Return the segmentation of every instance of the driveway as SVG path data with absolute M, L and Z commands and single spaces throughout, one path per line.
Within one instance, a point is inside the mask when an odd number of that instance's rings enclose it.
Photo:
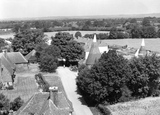
M 62 83 L 66 92 L 67 96 L 72 103 L 73 105 L 74 110 L 76 115 L 93 115 L 89 108 L 89 107 L 86 106 L 86 104 L 83 99 L 82 96 L 77 93 L 76 79 L 77 73 L 70 71 L 69 68 L 67 68 L 59 67 L 57 70 L 58 74 L 62 81 Z

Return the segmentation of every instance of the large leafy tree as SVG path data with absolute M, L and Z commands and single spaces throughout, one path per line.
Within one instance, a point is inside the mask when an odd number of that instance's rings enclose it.
M 51 45 L 47 47 L 41 52 L 40 56 L 39 67 L 42 72 L 55 72 L 56 68 L 57 70 L 58 62 L 58 58 L 60 55 L 60 51 L 58 47 L 53 45 Z
M 65 58 L 67 61 L 71 60 L 82 59 L 83 57 L 82 55 L 84 54 L 84 50 L 80 44 L 75 41 L 73 41 L 74 38 L 72 37 L 74 36 L 68 33 L 58 33 L 54 36 L 56 37 L 52 37 L 52 43 L 50 44 L 57 46 L 60 50 L 60 56 L 61 58 Z
M 142 37 L 145 38 L 156 38 L 157 36 L 157 34 L 154 27 L 150 26 L 146 26 L 148 27 L 143 27 L 142 30 Z
M 32 30 L 25 30 L 21 32 L 16 34 L 12 42 L 12 47 L 14 51 L 18 51 L 22 50 L 22 52 L 24 55 L 28 53 L 33 50 L 36 46 L 38 44 L 42 42 L 45 42 L 46 39 L 42 39 L 44 38 L 44 33 L 42 31 L 38 30 L 30 31 Z
M 133 94 L 133 96 L 140 97 L 154 96 L 159 94 L 159 88 L 160 70 L 160 57 L 159 57 L 154 54 L 150 56 L 141 57 L 137 58 L 133 58 L 130 62 L 130 64 L 129 64 L 132 70 L 132 76 L 129 82 L 128 83 L 129 88 L 132 90 Z
M 145 26 L 151 26 L 150 22 L 149 17 L 145 17 L 142 22 L 142 25 Z
M 142 32 L 141 28 L 137 27 L 136 25 L 132 30 L 131 28 L 131 34 L 132 38 L 141 38 Z
M 123 94 L 123 97 L 125 93 L 123 92 L 127 90 L 126 84 L 129 79 L 131 72 L 130 68 L 128 65 L 128 61 L 121 56 L 116 53 L 116 51 L 112 50 L 107 53 L 103 53 L 101 57 L 97 63 L 89 70 L 83 69 L 79 74 L 77 78 L 77 84 L 81 91 L 87 93 L 91 99 L 96 102 L 101 103 L 99 102 L 104 102 L 106 101 L 110 103 L 114 103 L 120 101 L 120 100 Z M 124 96 L 130 96 L 130 93 L 128 93 L 128 94 Z

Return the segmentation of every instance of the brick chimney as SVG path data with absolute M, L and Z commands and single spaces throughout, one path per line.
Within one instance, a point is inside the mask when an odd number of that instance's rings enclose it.
M 49 92 L 50 96 L 50 98 L 53 102 L 55 105 L 56 106 L 58 106 L 58 87 L 56 86 L 52 86 L 54 87 L 49 87 L 50 94 Z

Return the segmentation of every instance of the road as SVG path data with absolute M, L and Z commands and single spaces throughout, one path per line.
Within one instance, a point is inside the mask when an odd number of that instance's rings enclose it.
M 58 74 L 62 81 L 62 83 L 66 92 L 67 96 L 72 103 L 73 105 L 74 110 L 76 115 L 93 115 L 89 108 L 90 107 L 87 107 L 81 95 L 77 94 L 76 89 L 77 91 L 76 80 L 75 82 L 76 76 L 77 76 L 75 72 L 70 71 L 69 68 L 58 67 L 60 68 L 57 69 Z

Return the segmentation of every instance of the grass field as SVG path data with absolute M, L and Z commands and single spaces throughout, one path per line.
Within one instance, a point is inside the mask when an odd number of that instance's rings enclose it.
M 113 105 L 106 107 L 109 108 L 109 110 L 111 110 L 112 115 L 160 115 L 160 97 L 148 97 L 148 98 L 137 100 L 139 101 L 133 101 L 124 103 L 120 103 Z

